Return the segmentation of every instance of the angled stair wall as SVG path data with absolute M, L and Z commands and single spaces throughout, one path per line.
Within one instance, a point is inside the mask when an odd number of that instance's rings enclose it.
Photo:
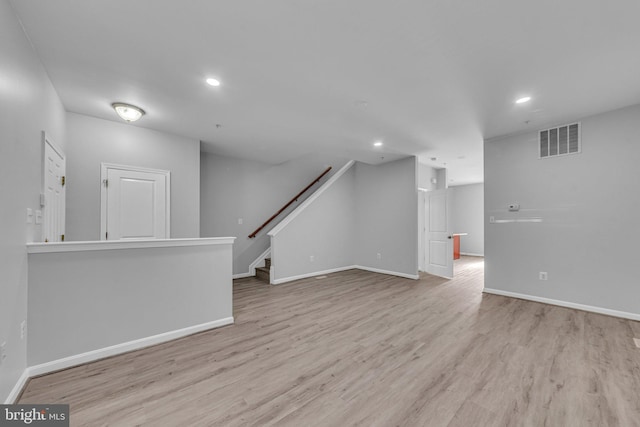
M 315 193 L 268 233 L 271 238 L 271 284 L 278 284 L 302 278 L 355 268 L 400 276 L 414 279 L 418 279 L 418 222 L 417 161 L 415 156 L 379 165 L 372 165 L 351 161 L 336 173 Z

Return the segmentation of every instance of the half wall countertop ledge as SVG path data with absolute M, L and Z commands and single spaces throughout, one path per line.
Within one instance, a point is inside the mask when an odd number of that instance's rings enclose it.
M 165 239 L 130 240 L 80 241 L 56 242 L 43 243 L 42 242 L 26 244 L 28 254 L 45 253 L 76 252 L 83 251 L 102 251 L 107 250 L 130 249 L 197 246 L 230 245 L 234 244 L 235 237 L 215 237 L 213 238 L 187 238 Z

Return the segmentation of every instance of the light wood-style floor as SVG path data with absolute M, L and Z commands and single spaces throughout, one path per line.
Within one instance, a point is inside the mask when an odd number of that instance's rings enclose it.
M 635 348 L 633 337 L 640 337 L 640 323 L 590 313 L 481 293 L 483 280 L 482 258 L 463 257 L 456 265 L 456 279 L 448 281 L 425 275 L 418 281 L 353 270 L 271 287 L 251 278 L 235 281 L 234 313 L 237 324 L 30 380 L 20 403 L 70 403 L 72 425 L 226 426 L 254 425 L 317 426 L 640 426 L 640 349 Z

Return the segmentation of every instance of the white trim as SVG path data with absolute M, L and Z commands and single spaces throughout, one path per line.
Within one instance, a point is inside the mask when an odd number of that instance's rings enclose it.
M 5 400 L 4 404 L 14 404 L 22 392 L 26 384 L 30 377 L 28 368 L 26 368 L 22 374 Z
M 201 246 L 214 245 L 224 245 L 233 244 L 235 237 L 218 237 L 216 238 L 193 238 L 171 239 L 131 240 L 124 241 L 120 240 L 108 241 L 65 242 L 39 243 L 30 243 L 26 245 L 28 253 L 48 253 L 67 252 L 130 249 L 169 247 Z
M 359 268 L 352 264 L 351 266 L 347 266 L 341 267 L 320 271 L 302 274 L 303 275 L 292 276 L 284 278 L 278 279 L 272 279 L 270 284 L 277 285 L 284 283 L 302 279 L 322 275 L 329 274 L 342 271 Z
M 606 315 L 633 320 L 640 321 L 640 314 L 619 311 L 593 306 L 586 305 L 564 301 L 535 296 L 488 288 L 484 288 L 482 292 L 486 293 L 532 301 L 569 308 Z
M 460 252 L 460 255 L 468 256 L 479 257 L 484 257 L 484 254 L 469 253 L 465 252 Z
M 106 240 L 107 224 L 107 194 L 106 187 L 103 183 L 108 176 L 108 169 L 117 169 L 121 170 L 160 174 L 165 175 L 166 180 L 165 195 L 166 199 L 165 216 L 166 220 L 165 229 L 165 235 L 170 239 L 170 223 L 171 203 L 170 199 L 171 179 L 171 172 L 167 170 L 154 169 L 148 168 L 115 164 L 102 162 L 101 164 L 100 187 L 101 191 L 100 220 L 100 240 Z
M 300 275 L 277 279 L 272 279 L 271 284 L 275 285 L 316 276 L 334 273 L 353 269 L 357 269 L 376 273 L 396 276 L 415 280 L 419 279 L 419 275 L 414 275 L 403 273 L 379 269 L 356 265 L 350 265 L 326 270 L 307 273 Z
M 199 332 L 224 326 L 235 323 L 233 316 L 185 328 L 151 336 L 80 354 L 33 366 L 28 368 L 28 375 L 31 377 L 45 374 L 90 362 L 127 352 L 140 349 L 184 337 Z
M 330 178 L 317 190 L 294 210 L 268 233 L 269 236 L 273 237 L 284 228 L 324 192 L 350 168 L 355 164 L 355 160 L 350 160 L 337 172 Z
M 416 280 L 420 279 L 418 274 L 413 275 L 405 273 L 397 272 L 386 270 L 376 268 L 357 265 L 356 264 L 355 268 L 371 272 L 390 275 L 406 278 Z
M 271 247 L 269 247 L 252 262 L 249 267 L 249 275 L 251 276 L 255 276 L 256 274 L 256 267 L 260 266 L 260 265 L 265 259 L 271 255 Z
M 252 277 L 256 275 L 256 267 L 260 266 L 261 263 L 269 256 L 271 252 L 271 248 L 270 247 L 261 254 L 250 264 L 248 272 L 235 274 L 233 275 L 233 279 L 238 279 L 243 278 Z

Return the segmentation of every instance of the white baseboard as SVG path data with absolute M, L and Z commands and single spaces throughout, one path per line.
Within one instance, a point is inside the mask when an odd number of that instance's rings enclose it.
M 328 274 L 358 268 L 352 265 L 353 266 L 347 266 L 315 272 L 307 273 L 301 275 L 286 277 L 287 278 L 276 279 L 272 280 L 272 284 L 275 285 L 311 277 Z
M 256 274 L 256 267 L 260 267 L 265 265 L 265 259 L 271 255 L 271 247 L 269 247 L 252 262 L 249 267 L 249 272 L 250 276 L 255 276 Z
M 269 256 L 271 252 L 271 248 L 270 247 L 261 254 L 251 263 L 249 267 L 249 271 L 245 273 L 234 274 L 232 278 L 234 279 L 238 279 L 250 277 L 254 277 L 256 274 L 256 267 L 264 266 L 264 260 Z
M 353 269 L 358 269 L 382 274 L 386 274 L 401 277 L 415 280 L 419 279 L 419 275 L 413 275 L 368 267 L 356 265 L 352 265 L 337 268 L 314 272 L 304 274 L 295 276 L 272 280 L 272 284 L 276 285 L 301 279 L 322 275 Z
M 632 320 L 640 321 L 640 314 L 626 312 L 608 309 L 600 307 L 586 305 L 570 302 L 535 296 L 488 288 L 484 288 L 483 292 L 485 293 L 498 295 L 515 298 L 532 301 L 574 309 L 601 314 Z
M 460 252 L 460 255 L 469 256 L 480 257 L 484 257 L 484 254 L 470 253 L 464 252 Z
M 417 280 L 419 279 L 419 275 L 417 274 L 414 275 L 405 273 L 397 272 L 386 270 L 370 267 L 356 265 L 355 268 L 367 271 L 383 274 L 391 275 L 410 279 Z
M 4 404 L 14 404 L 20 395 L 30 377 L 29 373 L 28 368 L 26 368 L 5 400 Z
M 234 317 L 229 317 L 213 321 L 151 336 L 80 354 L 71 356 L 37 365 L 27 368 L 28 377 L 32 377 L 49 373 L 116 355 L 169 341 L 199 332 L 220 327 L 234 323 Z

